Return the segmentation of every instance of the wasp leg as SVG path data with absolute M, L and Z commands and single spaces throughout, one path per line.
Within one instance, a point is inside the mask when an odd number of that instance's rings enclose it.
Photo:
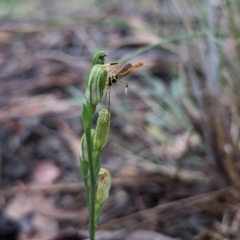
M 125 95 L 127 95 L 128 91 L 128 84 L 126 84 L 125 89 Z
M 116 89 L 116 87 L 112 84 L 113 85 L 109 86 L 108 85 L 107 92 L 111 91 L 115 91 Z
M 105 100 L 106 102 L 107 93 L 109 93 L 109 99 L 110 97 L 110 92 L 116 90 L 116 87 L 112 84 L 113 85 L 109 86 L 108 87 L 105 94 Z
M 116 89 L 116 87 L 112 84 L 110 87 L 109 85 L 105 94 L 105 102 L 107 99 L 107 93 L 109 93 L 108 96 L 108 111 L 110 114 L 110 93 L 111 91 L 115 91 Z
M 115 74 L 116 68 L 117 70 L 122 64 L 123 63 L 106 63 L 108 64 L 104 64 L 103 66 L 110 67 L 116 65 L 117 65 L 115 68 L 115 69 L 114 69 L 109 73 L 108 71 L 108 76 L 113 76 L 111 75 Z M 108 83 L 109 85 L 108 80 L 106 84 L 108 85 Z
M 123 84 L 125 84 L 125 95 L 127 95 L 128 91 L 128 83 L 124 81 L 120 80 L 117 81 Z
M 114 73 L 115 75 L 116 70 L 120 67 L 121 67 L 122 63 L 118 63 L 113 65 L 117 65 L 110 74 L 111 77 Z

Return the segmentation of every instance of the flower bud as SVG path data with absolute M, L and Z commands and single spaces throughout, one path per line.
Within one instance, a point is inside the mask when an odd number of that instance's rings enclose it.
M 96 203 L 101 204 L 108 198 L 109 192 L 111 185 L 111 176 L 110 172 L 106 169 L 105 168 L 101 168 L 99 172 L 99 176 L 97 188 L 96 201 Z
M 93 61 L 93 65 L 100 64 L 104 64 L 105 62 L 105 58 L 107 55 L 108 54 L 104 51 L 100 51 L 94 56 Z
M 88 153 L 87 142 L 85 134 L 82 136 L 81 143 L 80 158 L 80 160 L 84 161 L 88 161 Z M 91 139 L 93 139 L 95 131 L 93 128 L 91 131 Z
M 103 95 L 105 86 L 106 86 L 107 75 L 107 71 L 105 66 L 104 65 L 96 64 L 98 65 L 94 65 L 91 70 L 90 73 L 87 85 L 87 90 L 86 88 L 85 96 L 88 102 L 92 105 L 96 106 L 100 101 Z
M 102 150 L 105 146 L 107 143 L 109 134 L 110 122 L 110 113 L 105 109 L 101 109 L 103 110 L 99 111 L 99 115 L 95 132 L 93 139 L 93 150 L 96 151 L 102 151 Z

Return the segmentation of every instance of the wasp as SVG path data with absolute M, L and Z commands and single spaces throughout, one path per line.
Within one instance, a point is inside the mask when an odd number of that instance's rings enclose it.
M 111 88 L 115 88 L 114 85 L 114 84 L 118 82 L 124 84 L 125 84 L 125 94 L 127 94 L 128 88 L 128 83 L 124 81 L 120 80 L 127 75 L 132 71 L 135 69 L 140 67 L 144 65 L 142 64 L 144 63 L 140 62 L 134 65 L 133 65 L 130 63 L 129 63 L 123 67 L 123 69 L 117 73 L 116 74 L 116 70 L 122 65 L 122 63 L 118 63 L 115 69 L 110 73 L 106 82 L 107 87 L 108 85 L 107 91 L 111 91 Z M 116 63 L 115 63 L 111 65 L 116 65 Z
M 128 87 L 128 83 L 124 81 L 120 80 L 127 75 L 133 70 L 137 68 L 142 66 L 143 64 L 144 63 L 140 62 L 134 65 L 133 65 L 130 63 L 129 63 L 123 67 L 120 71 L 116 73 L 117 69 L 123 64 L 121 63 L 114 63 L 106 64 L 106 66 L 110 66 L 117 65 L 114 70 L 108 73 L 108 76 L 106 82 L 107 87 L 108 85 L 107 91 L 105 97 L 107 96 L 107 93 L 109 93 L 108 102 L 108 110 L 110 113 L 110 92 L 112 88 L 116 89 L 115 88 L 114 84 L 118 82 L 125 84 L 125 93 L 127 96 Z

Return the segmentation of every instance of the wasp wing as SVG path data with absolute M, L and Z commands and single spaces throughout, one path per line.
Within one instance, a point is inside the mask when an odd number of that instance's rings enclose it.
M 119 73 L 118 71 L 117 75 L 120 79 L 121 78 L 125 76 L 131 72 L 132 64 L 131 63 L 127 64 Z
M 133 70 L 144 65 L 142 64 L 144 63 L 140 62 L 138 63 L 134 65 L 133 65 L 130 63 L 125 66 L 117 75 L 119 79 L 120 79 L 125 76 L 127 75 Z

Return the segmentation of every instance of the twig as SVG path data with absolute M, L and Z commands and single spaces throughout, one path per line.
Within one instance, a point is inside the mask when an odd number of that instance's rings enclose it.
M 84 189 L 84 184 L 82 183 L 62 183 L 58 184 L 54 184 L 49 186 L 25 186 L 27 185 L 13 187 L 0 191 L 0 196 L 3 197 L 10 197 L 13 195 L 21 193 L 36 193 L 34 194 L 41 193 L 46 193 L 51 192 L 51 193 L 70 192 L 76 192 L 80 191 Z

